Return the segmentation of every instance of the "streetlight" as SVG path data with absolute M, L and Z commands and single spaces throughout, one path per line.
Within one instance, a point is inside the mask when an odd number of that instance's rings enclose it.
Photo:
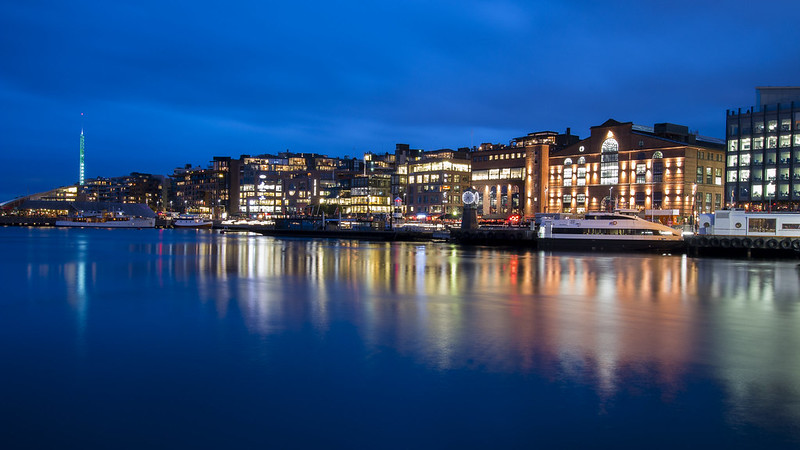
M 609 189 L 609 212 L 613 212 L 613 206 L 614 206 L 612 202 L 613 197 L 612 196 L 613 186 L 610 186 Z

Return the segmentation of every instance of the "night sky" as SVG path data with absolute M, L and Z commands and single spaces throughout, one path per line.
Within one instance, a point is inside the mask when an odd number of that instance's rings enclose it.
M 503 143 L 533 131 L 550 130 L 588 136 L 589 128 L 610 118 L 645 125 L 661 122 L 679 123 L 708 136 L 723 138 L 725 110 L 753 105 L 756 86 L 800 86 L 798 1 L 751 2 L 653 1 L 608 2 L 586 1 L 210 1 L 202 0 L 70 1 L 4 0 L 0 5 L 0 90 L 2 134 L 0 201 L 73 183 L 78 179 L 78 153 L 82 111 L 86 136 L 86 178 L 124 175 L 134 171 L 167 175 L 183 164 L 206 166 L 213 157 L 291 151 L 362 157 L 364 152 L 391 152 L 397 142 L 429 150 L 477 145 L 483 142 Z

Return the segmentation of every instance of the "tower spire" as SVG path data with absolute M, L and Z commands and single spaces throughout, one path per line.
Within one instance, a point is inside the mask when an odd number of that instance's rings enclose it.
M 84 132 L 83 123 L 84 113 L 81 113 L 81 123 L 80 146 L 80 154 L 79 177 L 79 185 L 84 185 L 84 168 L 85 170 L 84 161 Z

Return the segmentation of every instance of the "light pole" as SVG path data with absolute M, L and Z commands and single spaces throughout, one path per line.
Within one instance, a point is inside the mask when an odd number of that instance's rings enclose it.
M 613 212 L 613 198 L 612 196 L 613 186 L 610 186 L 609 189 L 609 212 Z

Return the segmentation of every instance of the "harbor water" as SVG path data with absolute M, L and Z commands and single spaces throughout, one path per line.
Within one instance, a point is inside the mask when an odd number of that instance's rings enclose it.
M 797 261 L 743 260 L 666 255 L 567 253 L 435 243 L 392 243 L 326 239 L 288 239 L 204 230 L 127 230 L 0 227 L 0 362 L 1 448 L 758 448 L 799 448 L 800 439 L 800 272 Z

